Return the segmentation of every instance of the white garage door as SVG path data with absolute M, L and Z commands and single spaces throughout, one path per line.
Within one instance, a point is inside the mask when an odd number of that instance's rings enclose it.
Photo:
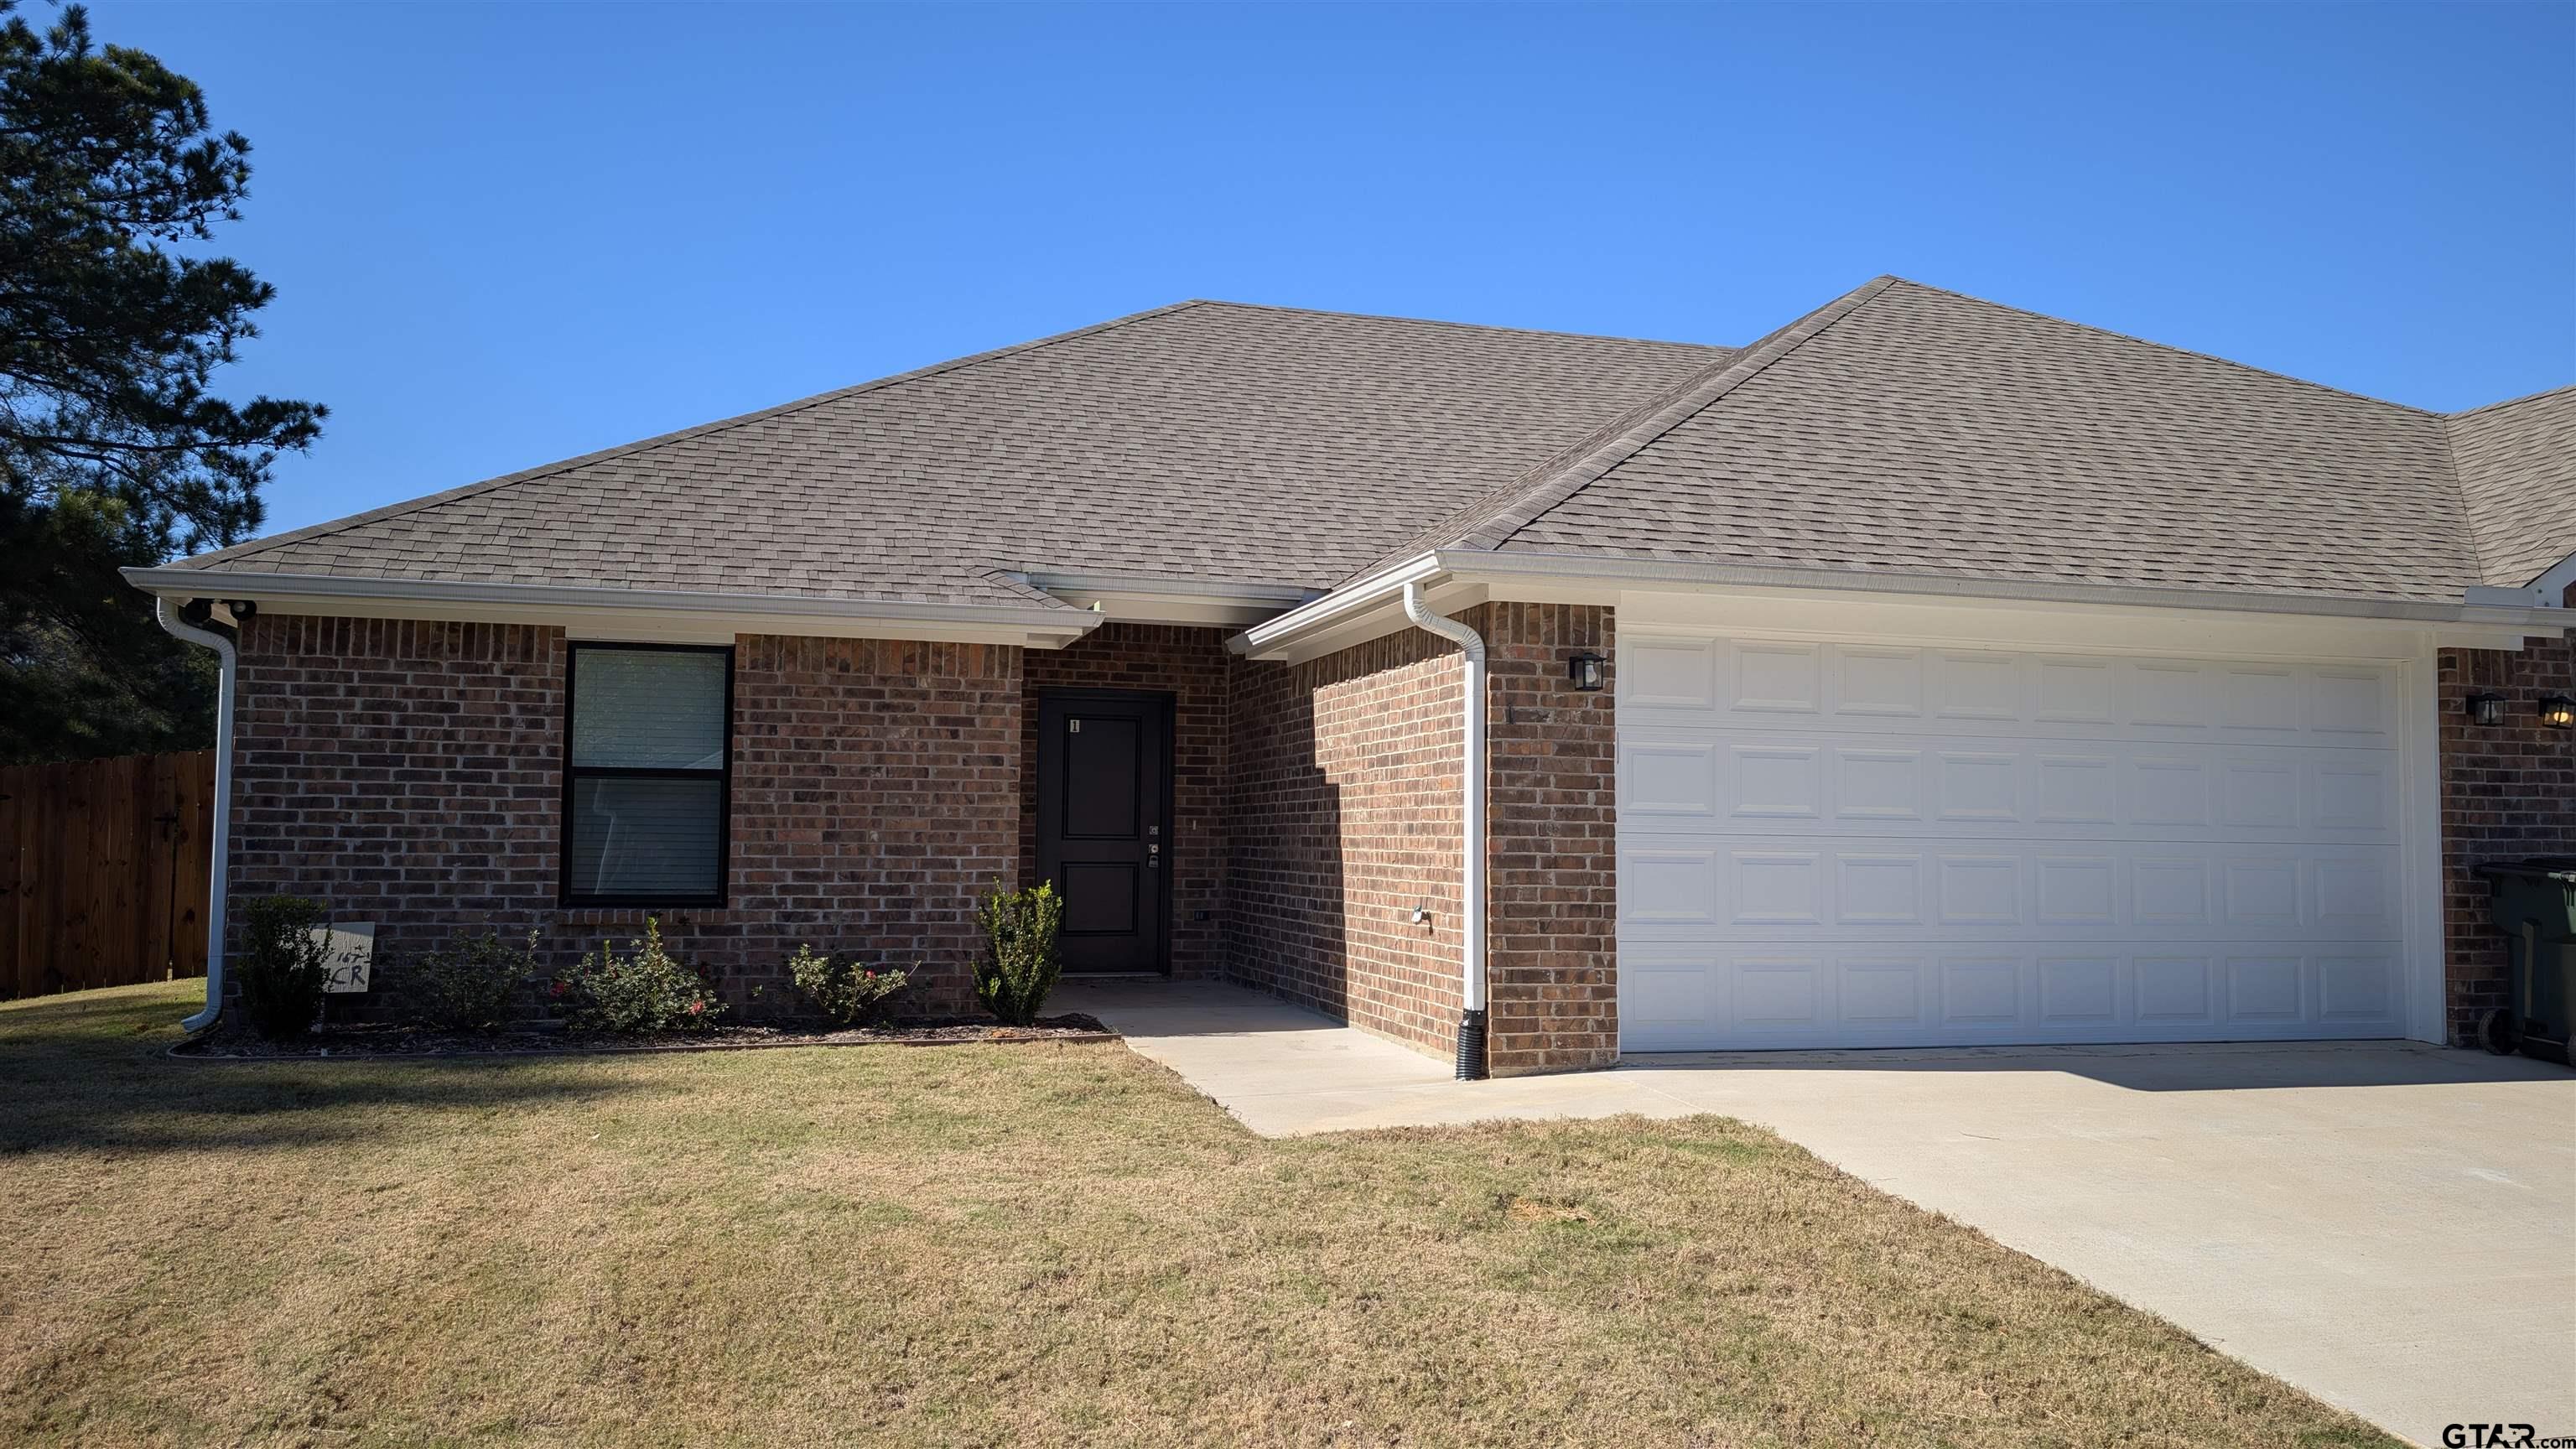
M 2377 666 L 2113 657 L 1636 633 L 1622 638 L 1619 677 L 1619 974 L 1624 1050 L 2379 1037 L 2402 1035 L 2396 678 Z

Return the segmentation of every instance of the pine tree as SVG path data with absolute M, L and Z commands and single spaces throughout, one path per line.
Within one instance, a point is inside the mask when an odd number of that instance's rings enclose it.
M 16 762 L 198 746 L 211 740 L 211 666 L 153 626 L 149 602 L 115 571 L 250 537 L 261 523 L 260 491 L 280 450 L 303 450 L 318 436 L 323 407 L 261 396 L 236 404 L 211 391 L 213 375 L 257 329 L 251 321 L 275 290 L 231 259 L 192 255 L 220 222 L 237 219 L 250 175 L 248 142 L 234 132 L 213 133 L 200 87 L 140 50 L 93 44 L 84 8 L 70 5 L 42 32 L 0 0 L 0 390 L 0 761 Z

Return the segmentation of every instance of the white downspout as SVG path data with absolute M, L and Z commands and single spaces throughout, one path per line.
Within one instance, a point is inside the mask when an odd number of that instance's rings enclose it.
M 183 1019 L 182 1026 L 193 1033 L 212 1025 L 220 1016 L 223 997 L 228 861 L 229 798 L 232 764 L 237 657 L 233 643 L 222 635 L 181 622 L 173 613 L 167 597 L 156 599 L 156 618 L 162 628 L 176 638 L 214 650 L 219 659 L 219 691 L 217 705 L 208 910 L 206 918 L 208 937 L 205 1007 L 199 1012 Z
M 1418 582 L 1407 582 L 1402 589 L 1405 614 L 1414 625 L 1457 644 L 1464 655 L 1463 868 L 1463 1008 L 1458 1037 L 1456 1070 L 1459 1080 L 1474 1080 L 1486 1077 L 1487 771 L 1487 734 L 1486 723 L 1487 655 L 1483 639 L 1473 628 L 1430 610 Z

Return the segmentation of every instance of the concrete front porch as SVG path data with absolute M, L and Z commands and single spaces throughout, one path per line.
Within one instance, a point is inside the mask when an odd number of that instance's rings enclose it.
M 1599 1071 L 1461 1083 L 1450 1064 L 1273 996 L 1213 980 L 1068 980 L 1050 1000 L 1050 1009 L 1089 1012 L 1122 1034 L 1134 1051 L 1171 1069 L 1258 1134 L 1274 1137 L 1391 1126 L 1463 1123 L 1488 1119 L 1618 1115 L 1677 1116 L 1698 1110 L 1629 1073 Z
M 1633 1058 L 1610 1071 L 1460 1084 L 1443 1063 L 1266 995 L 1212 982 L 1069 982 L 1055 1004 L 1095 1014 L 1263 1136 L 1510 1119 L 1718 1114 L 1769 1127 L 1872 1185 L 1965 1223 L 2189 1330 L 2214 1346 L 2419 1442 L 2438 1443 L 2443 1424 L 2480 1418 L 2574 1427 L 2576 1423 L 2576 1141 L 2576 1073 L 2552 1064 L 2395 1042 L 1707 1054 Z

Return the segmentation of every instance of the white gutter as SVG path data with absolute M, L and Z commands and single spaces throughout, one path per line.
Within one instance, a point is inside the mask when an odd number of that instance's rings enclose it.
M 1438 578 L 1448 570 L 1441 553 L 1431 551 L 1349 583 L 1249 629 L 1229 642 L 1229 648 L 1241 654 L 1257 654 L 1298 637 L 1386 603 L 1406 588 Z
M 205 1005 L 201 1011 L 183 1019 L 182 1026 L 192 1032 L 211 1026 L 221 1014 L 223 996 L 228 886 L 228 836 L 237 658 L 233 642 L 217 633 L 185 624 L 176 617 L 170 598 L 156 599 L 156 618 L 162 628 L 176 638 L 214 650 L 219 660 L 219 689 L 217 706 L 208 908 L 206 918 L 208 937 Z
M 1416 626 L 1458 644 L 1464 656 L 1462 789 L 1464 794 L 1462 867 L 1463 1007 L 1457 1043 L 1456 1072 L 1461 1081 L 1486 1077 L 1487 760 L 1486 708 L 1487 655 L 1482 637 L 1470 626 L 1430 611 L 1418 581 L 1402 585 L 1405 614 Z
M 1319 598 L 1248 629 L 1229 643 L 1234 652 L 1259 657 L 1291 646 L 1303 638 L 1393 604 L 1400 591 L 1422 585 L 1538 580 L 1599 584 L 1609 603 L 1621 589 L 1651 590 L 1661 586 L 1827 590 L 1961 600 L 2030 601 L 2129 608 L 2160 608 L 2499 627 L 2533 626 L 2554 633 L 2567 627 L 2568 610 L 2548 606 L 2529 593 L 2508 604 L 2499 591 L 2472 589 L 2457 603 L 2198 589 L 2009 580 L 1871 571 L 1722 564 L 1581 554 L 1444 549 L 1425 553 L 1341 586 Z
M 1251 607 L 1285 609 L 1318 598 L 1324 590 L 1292 584 L 1101 573 L 1031 571 L 1010 575 L 1034 588 L 1050 593 L 1129 594 L 1202 599 Z
M 1431 556 L 1460 578 L 1570 578 L 1639 585 L 1666 583 L 1843 590 L 1928 596 L 2284 614 L 2393 621 L 2513 624 L 2539 622 L 2551 629 L 2563 627 L 2563 610 L 2546 610 L 2536 622 L 2529 607 L 2490 605 L 2471 595 L 2457 603 L 2238 590 L 2014 580 L 1862 570 L 1724 564 L 1545 552 L 1442 550 Z
M 263 602 L 351 600 L 436 606 L 474 605 L 529 611 L 572 609 L 1006 627 L 1067 634 L 1086 633 L 1101 621 L 1081 610 L 1036 604 L 992 605 L 866 600 L 817 595 L 632 589 L 592 586 L 407 579 L 183 568 L 131 568 L 121 573 L 135 587 L 164 596 L 240 598 Z

